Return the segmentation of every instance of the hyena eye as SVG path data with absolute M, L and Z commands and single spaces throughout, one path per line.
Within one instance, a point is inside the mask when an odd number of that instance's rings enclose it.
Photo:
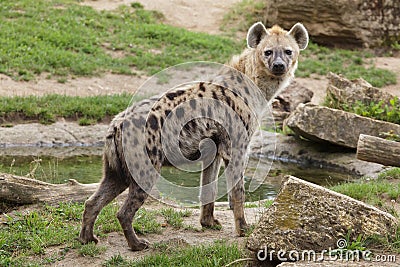
M 285 49 L 285 53 L 290 56 L 291 54 L 292 56 L 292 51 L 287 49 L 286 51 Z
M 272 55 L 273 51 L 272 53 L 272 50 L 267 50 L 264 52 L 265 56 L 269 56 Z

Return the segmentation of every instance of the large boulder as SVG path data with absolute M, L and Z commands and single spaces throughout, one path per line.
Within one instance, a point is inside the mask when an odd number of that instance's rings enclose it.
M 295 22 L 302 22 L 308 30 L 313 40 L 319 43 L 332 46 L 343 47 L 378 47 L 385 43 L 389 43 L 400 40 L 400 1 L 396 0 L 377 1 L 365 0 L 326 0 L 322 1 L 318 0 L 288 0 L 284 1 L 278 0 L 266 0 L 267 3 L 265 15 L 265 24 L 268 25 L 278 24 L 286 28 L 290 28 Z
M 364 117 L 352 113 L 316 105 L 310 103 L 305 105 L 301 104 L 297 108 L 285 121 L 286 125 L 296 133 L 310 140 L 319 141 L 326 141 L 334 144 L 352 148 L 357 148 L 357 144 L 360 134 L 364 134 L 374 136 L 378 136 L 381 134 L 390 132 L 394 134 L 400 134 L 400 125 Z
M 374 235 L 383 236 L 390 236 L 394 234 L 397 228 L 397 220 L 393 216 L 374 207 L 341 194 L 332 191 L 325 188 L 302 180 L 292 176 L 287 176 L 283 182 L 280 191 L 271 207 L 264 213 L 248 240 L 246 245 L 249 250 L 260 256 L 260 251 L 275 252 L 267 255 L 268 259 L 272 255 L 272 260 L 278 260 L 277 252 L 282 251 L 282 257 L 291 250 L 299 253 L 310 250 L 319 253 L 330 248 L 337 248 L 339 238 L 340 239 L 351 231 L 351 239 L 356 238 L 360 235 L 366 237 Z

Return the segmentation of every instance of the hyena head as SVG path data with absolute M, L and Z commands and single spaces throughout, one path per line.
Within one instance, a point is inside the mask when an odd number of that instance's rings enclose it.
M 266 29 L 264 25 L 260 22 L 253 25 L 249 30 L 247 36 L 247 44 L 250 49 L 255 49 L 258 60 L 262 62 L 265 66 L 265 70 L 268 75 L 278 78 L 284 78 L 287 76 L 293 76 L 297 66 L 297 62 L 300 51 L 305 49 L 307 47 L 309 38 L 308 33 L 304 26 L 300 23 L 295 24 L 289 32 L 276 25 L 269 29 Z

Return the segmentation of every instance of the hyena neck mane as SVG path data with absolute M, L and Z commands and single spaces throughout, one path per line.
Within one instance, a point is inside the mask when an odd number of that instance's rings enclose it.
M 263 93 L 267 101 L 272 99 L 291 82 L 298 64 L 298 58 L 300 51 L 306 48 L 309 40 L 307 31 L 303 25 L 298 23 L 293 26 L 289 32 L 276 25 L 269 29 L 266 29 L 262 22 L 257 22 L 249 30 L 247 36 L 247 48 L 239 55 L 234 56 L 229 63 L 229 66 L 241 72 L 250 78 L 258 87 Z

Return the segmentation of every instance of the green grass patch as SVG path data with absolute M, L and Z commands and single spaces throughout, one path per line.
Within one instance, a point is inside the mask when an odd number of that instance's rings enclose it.
M 83 204 L 75 203 L 61 203 L 56 206 L 51 206 L 45 205 L 40 209 L 22 213 L 17 212 L 11 216 L 7 215 L 7 221 L 0 226 L 0 266 L 40 266 L 43 264 L 56 262 L 61 259 L 65 253 L 71 249 L 76 249 L 79 255 L 94 257 L 104 252 L 106 247 L 92 244 L 81 245 L 76 239 L 79 235 L 82 214 L 84 209 Z M 99 215 L 98 219 L 95 226 L 95 234 L 104 237 L 107 233 L 116 231 L 123 232 L 116 217 L 119 206 L 114 202 L 105 207 Z M 139 209 L 134 219 L 133 227 L 137 233 L 157 233 L 161 232 L 161 225 L 156 220 L 156 216 L 160 213 L 157 211 L 149 211 L 145 209 Z M 56 255 L 46 253 L 46 248 L 58 245 L 63 246 L 64 253 Z M 31 259 L 33 258 L 37 259 L 37 261 Z
M 190 217 L 192 213 L 190 210 L 180 210 L 176 211 L 175 209 L 171 208 L 165 208 L 160 211 L 161 215 L 165 218 L 167 224 L 175 228 L 183 228 L 184 226 L 183 218 L 186 217 Z
M 275 199 L 268 199 L 270 200 L 266 200 L 264 203 L 264 207 L 267 208 L 268 208 L 273 204 L 274 200 Z
M 142 208 L 137 211 L 137 212 L 134 219 L 133 226 L 134 230 L 139 234 L 160 233 L 161 233 L 161 224 L 156 220 L 158 213 L 158 211 L 149 211 L 143 208 Z
M 363 179 L 358 182 L 345 183 L 334 186 L 329 189 L 345 195 L 349 196 L 353 198 L 367 203 L 373 205 L 380 207 L 396 216 L 397 216 L 396 211 L 389 205 L 385 201 L 385 199 L 396 200 L 400 197 L 400 184 L 395 184 L 383 179 L 376 180 L 368 179 Z
M 265 12 L 265 8 L 266 2 L 261 0 L 242 0 L 242 1 L 235 3 L 229 11 L 224 15 L 221 27 L 219 29 L 227 31 L 228 35 L 233 35 L 237 32 L 247 32 L 251 25 L 258 21 L 264 21 Z
M 84 245 L 78 244 L 78 254 L 81 256 L 88 256 L 93 257 L 97 256 L 101 254 L 107 250 L 106 246 L 98 245 L 93 242 L 89 243 Z
M 227 38 L 192 32 L 160 23 L 162 16 L 157 12 L 145 10 L 139 5 L 123 6 L 113 11 L 97 11 L 90 7 L 81 5 L 75 0 L 18 0 L 3 2 L 0 8 L 0 18 L 2 22 L 2 30 L 0 34 L 0 72 L 19 80 L 29 80 L 42 73 L 47 73 L 61 77 L 95 75 L 107 71 L 123 74 L 133 74 L 134 70 L 141 70 L 150 75 L 166 67 L 187 61 L 202 60 L 221 62 L 227 61 L 230 55 L 239 51 L 240 47 L 235 41 Z M 58 79 L 65 82 L 64 78 Z
M 400 168 L 396 167 L 395 167 L 388 170 L 384 171 L 378 175 L 378 179 L 388 179 L 386 180 L 395 179 L 400 179 Z
M 146 256 L 139 260 L 130 262 L 126 261 L 122 266 L 160 266 L 158 267 L 167 266 L 223 266 L 243 257 L 243 253 L 237 244 L 229 244 L 224 241 L 219 241 L 209 245 L 202 245 L 175 249 L 171 251 L 159 252 L 157 254 Z M 106 265 L 109 266 L 119 266 L 121 265 Z M 122 262 L 120 258 L 118 262 Z M 109 264 L 110 261 L 106 262 Z
M 8 221 L 4 225 L 0 226 L 0 266 L 26 266 L 26 257 L 34 255 L 44 255 L 45 249 L 50 246 L 65 244 L 67 246 L 71 245 L 73 241 L 79 234 L 79 228 L 83 207 L 79 204 L 67 204 L 63 203 L 56 207 L 44 206 L 42 209 L 24 214 L 18 213 L 12 217 L 8 217 Z
M 137 97 L 132 97 L 130 94 L 125 93 L 108 96 L 104 95 L 88 97 L 70 96 L 53 94 L 40 97 L 36 96 L 18 97 L 20 96 L 8 97 L 0 97 L 0 117 L 6 122 L 14 122 L 19 120 L 30 121 L 38 121 L 44 124 L 49 124 L 55 122 L 57 118 L 63 117 L 64 118 L 78 121 L 82 125 L 92 124 L 113 116 L 127 108 L 131 100 L 136 101 L 142 99 Z
M 338 101 L 335 97 L 331 96 L 326 96 L 324 105 L 329 107 L 346 111 L 354 113 L 362 116 L 393 123 L 400 124 L 400 101 L 398 97 L 391 98 L 388 104 L 383 99 L 377 103 L 373 101 L 365 101 L 367 102 L 358 101 L 351 105 Z M 393 133 L 382 133 L 386 139 L 397 141 L 400 140 L 399 136 Z
M 300 57 L 299 66 L 295 76 L 302 77 L 310 77 L 311 74 L 325 75 L 329 72 L 331 72 L 344 75 L 349 79 L 363 78 L 375 87 L 380 87 L 391 84 L 396 84 L 396 74 L 391 71 L 377 68 L 373 66 L 372 54 L 367 52 L 353 51 L 341 49 L 330 49 L 310 42 L 306 50 L 302 51 Z

